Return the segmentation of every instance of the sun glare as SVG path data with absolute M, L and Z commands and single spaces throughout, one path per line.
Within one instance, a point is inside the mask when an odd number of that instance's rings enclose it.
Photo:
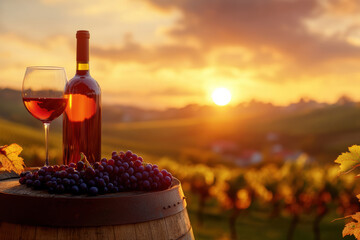
M 217 88 L 213 91 L 212 95 L 212 99 L 215 104 L 221 106 L 227 105 L 230 102 L 231 98 L 231 94 L 229 90 L 225 88 Z

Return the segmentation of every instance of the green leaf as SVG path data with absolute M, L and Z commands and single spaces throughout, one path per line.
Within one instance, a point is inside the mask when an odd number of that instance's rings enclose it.
M 352 145 L 354 146 L 349 147 L 349 152 L 343 153 L 335 160 L 335 164 L 336 163 L 340 164 L 340 172 L 341 174 L 348 173 L 356 168 L 360 166 L 360 146 L 356 145 Z

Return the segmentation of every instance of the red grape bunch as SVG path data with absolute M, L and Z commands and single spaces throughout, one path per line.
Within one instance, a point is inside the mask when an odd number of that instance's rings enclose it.
M 40 169 L 33 172 L 24 172 L 20 174 L 19 182 L 35 189 L 45 189 L 52 193 L 60 194 L 65 193 L 94 195 L 127 191 L 154 191 L 167 189 L 171 186 L 172 176 L 166 169 L 160 170 L 156 164 L 143 163 L 143 159 L 130 151 L 118 153 L 114 151 L 111 159 L 102 158 L 100 162 L 95 162 L 92 166 L 80 160 L 77 164 L 73 163 L 66 165 L 45 166 Z

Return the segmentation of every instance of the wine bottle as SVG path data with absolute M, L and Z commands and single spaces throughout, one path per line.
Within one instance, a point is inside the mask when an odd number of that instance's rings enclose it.
M 90 35 L 88 31 L 77 31 L 76 37 L 77 39 L 77 50 L 76 59 L 77 63 L 75 76 L 67 83 L 65 90 L 65 97 L 69 100 L 63 116 L 63 160 L 64 164 L 75 163 L 79 161 L 81 152 L 85 154 L 89 162 L 99 161 L 101 154 L 101 90 L 99 84 L 90 76 L 89 67 L 89 43 Z

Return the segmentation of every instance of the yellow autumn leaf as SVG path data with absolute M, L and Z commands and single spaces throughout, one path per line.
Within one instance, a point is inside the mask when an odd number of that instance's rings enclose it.
M 342 233 L 344 237 L 348 235 L 354 235 L 357 240 L 360 240 L 360 222 L 359 224 L 360 216 L 360 212 L 358 212 L 350 217 L 357 221 L 356 222 L 354 221 L 346 224 L 344 228 Z
M 353 170 L 357 167 L 360 166 L 360 146 L 356 145 L 351 146 L 353 147 L 349 147 L 349 152 L 343 153 L 335 160 L 335 164 L 336 163 L 340 164 L 340 173 L 347 173 Z
M 18 174 L 20 174 L 24 169 L 25 165 L 23 159 L 24 158 L 19 157 L 19 155 L 22 151 L 24 149 L 17 144 L 10 144 L 12 145 L 7 145 L 0 147 L 0 163 L 2 166 L 0 170 L 13 171 Z

